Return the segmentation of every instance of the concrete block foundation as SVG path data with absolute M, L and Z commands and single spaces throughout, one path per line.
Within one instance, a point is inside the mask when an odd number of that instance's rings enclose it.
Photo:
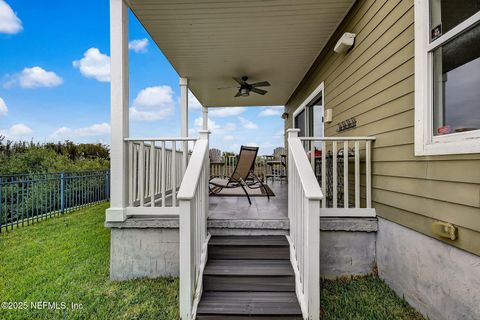
M 425 315 L 429 319 L 443 320 L 460 319 L 466 320 L 480 319 L 480 257 L 469 253 L 379 217 L 379 226 L 377 244 L 377 264 L 380 277 L 401 297 L 405 297 L 409 304 Z
M 158 219 L 154 221 L 151 219 L 131 219 L 121 223 L 110 223 L 106 225 L 111 228 L 111 246 L 110 269 L 110 278 L 113 280 L 126 280 L 134 278 L 155 278 L 165 276 L 178 276 L 179 271 L 179 246 L 178 219 Z
M 106 223 L 107 227 L 111 228 L 111 243 L 110 276 L 112 280 L 124 280 L 143 277 L 154 278 L 164 276 L 179 276 L 179 246 L 178 219 L 167 219 L 137 218 L 135 219 L 128 219 L 124 222 Z M 377 219 L 365 218 L 321 218 L 321 227 L 320 269 L 322 277 L 333 278 L 341 276 L 371 274 L 375 265 L 375 242 L 377 227 Z M 209 221 L 209 231 L 215 235 L 253 235 L 288 234 L 288 220 L 276 221 L 263 221 L 255 222 L 238 220 L 237 222 L 230 220 L 228 223 L 224 221 Z

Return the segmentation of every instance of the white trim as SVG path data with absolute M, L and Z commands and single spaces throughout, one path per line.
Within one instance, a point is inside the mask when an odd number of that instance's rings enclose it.
M 341 207 L 337 208 L 323 208 L 320 212 L 320 217 L 376 217 L 376 210 L 373 208 L 344 208 Z
M 194 297 L 193 305 L 192 310 L 192 319 L 196 319 L 196 315 L 198 307 L 203 291 L 203 276 L 205 267 L 208 260 L 208 244 L 211 237 L 211 233 L 208 233 L 203 245 L 202 246 L 202 251 L 200 260 L 199 275 L 198 273 L 197 283 L 195 287 L 196 289 Z
M 293 119 L 305 108 L 308 103 L 312 100 L 321 92 L 323 92 L 322 97 L 322 104 L 324 107 L 324 82 L 322 82 L 302 103 L 293 113 Z
M 127 207 L 126 210 L 126 215 L 129 216 L 140 216 L 173 217 L 178 217 L 180 212 L 180 211 L 179 207 Z
M 123 139 L 129 136 L 129 67 L 128 44 L 128 8 L 123 0 L 110 0 L 110 41 L 111 63 L 110 104 L 111 130 L 111 140 L 110 147 L 111 164 L 110 175 L 111 179 L 110 198 L 110 205 L 113 210 L 107 210 L 106 215 L 106 221 L 121 221 L 126 219 L 125 211 L 120 209 L 126 207 L 128 203 L 128 187 L 129 183 L 128 178 L 128 153 L 127 144 Z
M 450 30 L 444 34 L 427 45 L 427 50 L 432 51 L 450 40 L 455 37 L 459 34 L 465 31 L 470 28 L 480 20 L 480 11 L 479 11 Z
M 458 154 L 480 153 L 480 130 L 461 133 L 456 133 L 440 136 L 433 136 L 433 59 L 431 51 L 454 37 L 459 33 L 467 29 L 480 20 L 480 12 L 467 19 L 431 43 L 430 42 L 430 22 L 429 1 L 421 0 L 415 0 L 414 6 L 415 22 L 415 120 L 414 124 L 415 132 L 415 156 Z
M 292 126 L 292 128 L 296 128 L 295 125 L 295 117 L 305 109 L 307 105 L 308 104 L 317 96 L 322 92 L 322 118 L 324 117 L 325 111 L 325 98 L 324 81 L 322 81 L 318 87 L 307 97 L 293 113 Z M 307 114 L 305 114 L 305 131 L 308 131 Z M 322 126 L 322 137 L 325 136 L 325 122 Z
M 304 319 L 308 319 L 308 313 L 305 296 L 302 290 L 302 286 L 301 282 L 299 266 L 298 262 L 296 258 L 296 252 L 295 247 L 291 238 L 289 235 L 286 235 L 289 244 L 290 250 L 289 249 L 290 255 L 290 261 L 294 272 L 295 278 L 295 288 L 296 294 L 302 313 Z

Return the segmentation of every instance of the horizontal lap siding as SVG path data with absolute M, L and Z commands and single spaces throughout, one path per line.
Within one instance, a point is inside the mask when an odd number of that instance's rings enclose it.
M 480 154 L 414 157 L 414 15 L 413 0 L 359 0 L 341 24 L 288 102 L 287 109 L 290 115 L 321 82 L 325 81 L 325 109 L 333 109 L 333 122 L 326 125 L 326 136 L 355 136 L 376 135 L 377 141 L 373 144 L 372 157 L 372 199 L 378 215 L 431 236 L 431 223 L 436 220 L 448 221 L 460 227 L 458 241 L 440 240 L 480 255 Z M 352 32 L 357 34 L 354 48 L 346 55 L 334 54 L 333 47 L 343 32 Z M 357 128 L 340 134 L 336 133 L 337 123 L 353 117 L 357 120 Z M 292 116 L 286 121 L 286 127 L 292 127 Z M 364 177 L 362 177 L 362 199 L 364 196 Z

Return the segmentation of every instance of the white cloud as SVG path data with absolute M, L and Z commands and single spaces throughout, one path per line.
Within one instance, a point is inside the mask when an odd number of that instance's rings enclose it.
M 88 78 L 93 78 L 99 81 L 104 82 L 110 82 L 110 57 L 107 55 L 102 53 L 96 48 L 89 48 L 84 54 L 83 58 L 79 60 L 73 61 L 73 66 L 79 69 L 82 75 Z
M 201 109 L 202 107 L 202 106 L 198 100 L 193 94 L 191 91 L 189 91 L 188 96 L 188 103 L 189 109 Z
M 237 128 L 235 124 L 230 122 L 222 125 L 219 124 L 215 121 L 209 118 L 208 119 L 208 130 L 215 134 L 226 134 L 233 131 Z M 190 133 L 195 134 L 200 130 L 203 128 L 203 117 L 199 117 L 194 120 L 194 125 Z
M 259 116 L 264 117 L 273 116 L 277 116 L 281 115 L 283 110 L 283 106 L 279 106 L 277 107 L 272 107 L 266 108 L 259 113 Z
M 130 107 L 130 116 L 132 120 L 143 121 L 153 121 L 163 119 L 171 115 L 174 110 L 175 102 L 173 89 L 169 86 L 163 85 L 165 86 L 160 86 L 148 87 L 140 91 L 135 99 L 134 99 L 132 107 Z
M 238 117 L 239 120 L 242 126 L 246 129 L 258 129 L 258 125 L 251 121 L 243 117 Z
M 209 111 L 209 115 L 213 117 L 224 117 L 237 116 L 241 114 L 246 111 L 246 107 L 225 107 L 221 108 L 210 108 Z
M 25 68 L 19 73 L 12 76 L 7 76 L 8 80 L 4 85 L 5 88 L 9 88 L 18 85 L 23 88 L 51 87 L 55 87 L 60 85 L 63 83 L 63 79 L 54 72 L 52 71 L 47 71 L 42 68 L 38 66 L 35 66 L 30 68 Z
M 21 32 L 23 29 L 21 20 L 17 16 L 10 6 L 4 1 L 0 0 L 0 33 L 9 34 L 15 34 Z
M 110 125 L 107 123 L 102 123 L 98 124 L 94 124 L 88 127 L 80 128 L 76 128 L 62 127 L 56 130 L 51 136 L 51 138 L 56 139 L 60 139 L 75 138 L 82 137 L 101 136 L 106 135 L 110 133 Z
M 227 135 L 223 137 L 223 140 L 226 141 L 233 141 L 234 139 L 235 138 L 231 135 Z
M 16 125 L 12 125 L 9 129 L 0 130 L 0 135 L 7 136 L 5 137 L 13 139 L 18 138 L 24 138 L 34 132 L 31 128 L 24 124 L 14 124 Z
M 259 145 L 255 142 L 249 142 L 244 145 L 246 146 L 255 147 L 259 147 Z
M 142 38 L 144 39 L 138 39 L 130 41 L 128 45 L 129 49 L 133 50 L 136 53 L 143 53 L 147 52 L 147 47 L 149 43 L 147 38 Z
M 8 108 L 4 100 L 0 97 L 0 116 L 6 116 L 8 113 Z

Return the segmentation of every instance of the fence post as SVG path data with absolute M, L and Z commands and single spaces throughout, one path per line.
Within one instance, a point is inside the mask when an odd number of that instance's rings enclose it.
M 105 192 L 103 201 L 104 200 L 108 200 L 109 198 L 109 171 L 105 171 Z
M 65 185 L 64 172 L 61 172 L 60 176 L 61 182 L 60 199 L 61 197 L 61 212 L 63 215 L 65 208 Z

